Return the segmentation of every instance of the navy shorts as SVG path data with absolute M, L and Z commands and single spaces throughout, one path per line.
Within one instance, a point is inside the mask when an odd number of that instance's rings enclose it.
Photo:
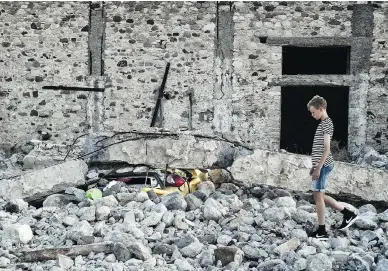
M 325 192 L 327 185 L 327 178 L 330 172 L 333 170 L 334 166 L 335 165 L 329 165 L 327 166 L 323 166 L 320 172 L 320 175 L 318 179 L 313 181 L 313 191 L 318 192 Z

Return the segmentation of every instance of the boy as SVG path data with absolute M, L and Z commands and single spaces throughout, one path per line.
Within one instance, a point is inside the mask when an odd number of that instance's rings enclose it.
M 313 183 L 313 193 L 316 206 L 319 226 L 317 231 L 314 232 L 309 236 L 323 240 L 328 240 L 328 235 L 325 228 L 325 204 L 339 211 L 343 214 L 343 221 L 341 225 L 338 229 L 347 229 L 358 217 L 355 213 L 346 208 L 341 204 L 331 197 L 324 194 L 327 184 L 327 177 L 334 167 L 334 161 L 330 149 L 330 144 L 334 129 L 332 121 L 329 117 L 326 110 L 327 106 L 326 100 L 317 95 L 311 99 L 307 105 L 308 110 L 311 112 L 313 118 L 320 121 L 315 133 L 312 150 L 312 162 L 313 166 L 310 172 Z

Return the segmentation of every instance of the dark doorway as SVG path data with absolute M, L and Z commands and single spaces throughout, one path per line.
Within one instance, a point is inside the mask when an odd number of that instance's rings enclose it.
M 313 118 L 307 108 L 307 104 L 314 95 L 318 95 L 324 97 L 328 104 L 327 112 L 334 124 L 334 131 L 333 140 L 336 140 L 341 148 L 347 147 L 348 129 L 348 107 L 349 87 L 304 86 L 294 86 L 290 87 L 282 87 L 281 92 L 281 131 L 280 148 L 293 153 L 306 154 L 310 155 L 315 131 L 319 122 Z
M 339 46 L 327 47 L 304 47 L 282 46 L 282 74 L 289 75 L 294 75 L 303 74 L 307 75 L 318 74 L 349 74 L 350 52 L 350 47 Z

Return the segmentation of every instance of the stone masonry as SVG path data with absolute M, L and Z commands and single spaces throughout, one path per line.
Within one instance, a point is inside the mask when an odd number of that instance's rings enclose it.
M 352 154 L 359 153 L 366 144 L 383 154 L 388 152 L 387 66 L 386 53 L 388 4 L 381 2 L 362 3 L 344 2 L 185 2 L 0 2 L 0 126 L 0 156 L 8 159 L 20 145 L 33 140 L 34 147 L 31 156 L 51 156 L 57 161 L 65 157 L 70 147 L 69 159 L 94 149 L 93 143 L 117 132 L 141 131 L 147 133 L 164 130 L 205 136 L 214 140 L 220 138 L 243 144 L 248 150 L 259 149 L 278 151 L 280 144 L 281 86 L 349 86 L 348 150 Z M 349 75 L 282 75 L 282 49 L 284 45 L 315 47 L 324 46 L 350 46 Z M 161 108 L 162 118 L 158 119 L 156 127 L 150 128 L 152 115 L 167 62 L 171 63 Z
M 166 63 L 172 62 L 166 86 L 167 99 L 162 102 L 163 119 L 157 125 L 168 130 L 192 130 L 209 135 L 224 135 L 248 144 L 255 148 L 278 149 L 280 137 L 280 87 L 288 85 L 295 78 L 292 84 L 333 85 L 350 86 L 349 110 L 349 149 L 352 153 L 366 143 L 382 151 L 387 151 L 387 96 L 385 88 L 386 59 L 385 36 L 387 3 L 363 4 L 328 2 L 221 2 L 110 2 L 93 4 L 78 2 L 1 2 L 0 20 L 1 38 L 1 104 L 2 144 L 7 147 L 25 140 L 40 139 L 47 132 L 50 142 L 64 146 L 71 144 L 75 137 L 88 132 L 142 130 L 148 127 Z M 282 44 L 300 46 L 351 45 L 351 73 L 334 80 L 329 76 L 281 76 Z M 43 86 L 62 86 L 78 87 L 102 87 L 105 93 L 99 95 L 85 91 L 58 90 L 42 89 Z M 97 125 L 99 129 L 89 130 Z

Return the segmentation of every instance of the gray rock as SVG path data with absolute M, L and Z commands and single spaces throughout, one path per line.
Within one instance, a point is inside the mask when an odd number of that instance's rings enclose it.
M 232 239 L 233 238 L 228 235 L 222 235 L 217 238 L 217 243 L 220 245 L 227 246 L 230 242 Z
M 191 244 L 192 243 L 197 242 L 198 240 L 194 235 L 190 234 L 183 234 L 180 239 L 176 242 L 177 247 L 181 249 Z
M 166 206 L 168 210 L 181 210 L 185 211 L 187 208 L 187 204 L 183 196 L 178 192 L 173 192 L 175 193 L 168 194 L 163 196 L 162 199 L 162 203 Z
M 294 270 L 297 271 L 301 271 L 306 269 L 307 265 L 307 260 L 303 258 L 300 258 L 296 260 L 294 264 Z
M 347 238 L 337 237 L 335 238 L 331 238 L 330 237 L 329 242 L 331 246 L 334 250 L 342 250 L 346 249 L 349 245 L 350 243 L 348 239 Z
M 330 259 L 327 255 L 322 253 L 317 253 L 319 254 L 313 255 L 308 257 L 306 263 L 306 270 L 309 271 L 331 271 L 332 269 L 332 263 Z
M 147 194 L 150 200 L 151 200 L 156 204 L 160 203 L 161 201 L 161 200 L 154 190 L 153 189 L 149 191 L 148 190 Z
M 308 236 L 306 232 L 302 229 L 293 229 L 291 232 L 291 238 L 297 238 L 301 241 L 303 242 L 308 240 Z
M 101 206 L 96 209 L 96 219 L 100 221 L 105 220 L 107 220 L 109 216 L 110 212 L 110 208 L 107 206 Z
M 204 245 L 198 241 L 196 241 L 181 249 L 181 253 L 183 256 L 193 258 L 197 256 L 202 250 Z
M 316 219 L 316 214 L 310 213 L 302 209 L 298 208 L 297 207 L 297 211 L 292 215 L 293 221 L 294 219 L 297 223 L 302 224 L 306 223 L 306 221 L 310 221 Z M 317 223 L 312 223 L 315 224 Z
M 198 236 L 198 238 L 201 243 L 208 244 L 216 244 L 216 235 L 214 234 L 206 234 Z
M 14 199 L 7 202 L 4 207 L 5 211 L 9 212 L 10 213 L 18 213 L 26 211 L 28 208 L 28 203 L 26 202 L 22 199 Z
M 185 196 L 185 199 L 187 203 L 187 209 L 188 211 L 192 210 L 196 210 L 197 209 L 201 206 L 203 202 L 198 198 L 192 194 L 187 194 L 189 195 Z
M 164 215 L 164 213 L 159 213 L 154 211 L 150 213 L 149 214 L 142 222 L 142 225 L 147 226 L 155 226 L 159 223 L 161 222 L 162 218 Z
M 103 193 L 103 197 L 108 197 L 106 196 L 114 195 L 120 192 L 122 187 L 126 186 L 125 185 L 123 182 L 119 182 L 113 181 L 115 182 L 111 182 L 104 188 Z
M 367 212 L 371 212 L 377 214 L 377 211 L 375 207 L 371 204 L 367 204 L 362 206 L 358 209 L 360 214 L 367 213 Z
M 84 190 L 73 187 L 72 187 L 65 189 L 65 193 L 70 195 L 74 195 L 75 197 L 78 201 L 79 202 L 83 201 L 85 198 L 86 192 Z
M 65 218 L 64 216 L 63 223 L 64 224 L 68 226 L 72 226 L 79 221 L 78 217 L 72 216 L 66 216 Z
M 221 183 L 220 187 L 221 188 L 217 189 L 223 191 L 223 193 L 227 193 L 229 190 L 232 194 L 233 193 L 237 192 L 240 188 L 236 185 L 232 183 Z
M 0 259 L 0 268 L 5 268 L 9 267 L 9 266 L 11 262 L 12 261 L 8 258 L 1 256 Z
M 68 231 L 67 236 L 68 238 L 74 241 L 79 241 L 82 237 L 89 236 L 93 236 L 94 229 L 91 226 L 87 221 L 83 220 L 79 222 L 78 222 L 71 227 Z
M 360 238 L 362 242 L 367 243 L 375 239 L 377 240 L 381 237 L 374 231 L 367 230 L 363 232 L 362 231 Z
M 199 258 L 199 263 L 201 267 L 205 267 L 213 265 L 215 260 L 214 253 L 215 252 L 208 250 L 202 251 Z
M 261 208 L 260 203 L 256 200 L 258 199 L 252 198 L 250 198 L 246 200 L 243 204 L 243 209 L 248 210 L 260 210 Z
M 369 271 L 370 269 L 369 263 L 367 262 L 361 257 L 357 254 L 351 254 L 348 259 L 347 268 L 347 269 L 361 271 Z
M 294 251 L 300 246 L 300 241 L 299 239 L 294 237 L 288 241 L 282 244 L 275 248 L 274 252 L 281 255 L 287 252 Z
M 160 243 L 158 244 L 156 244 L 153 251 L 153 254 L 159 254 L 164 255 L 171 256 L 177 247 L 176 245 L 171 245 Z
M 64 270 L 69 270 L 73 265 L 74 267 L 74 261 L 69 257 L 64 255 L 58 254 L 57 259 L 57 266 L 63 269 Z
M 165 224 L 167 228 L 168 227 L 172 225 L 174 221 L 174 214 L 172 212 L 168 211 L 163 215 L 162 220 Z
M 242 247 L 242 251 L 244 252 L 244 256 L 248 259 L 252 260 L 256 260 L 260 259 L 265 258 L 269 255 L 262 249 L 251 245 L 246 245 Z
M 297 251 L 297 254 L 301 256 L 302 257 L 307 258 L 308 256 L 316 254 L 317 251 L 315 247 L 313 246 L 309 246 L 305 245 Z
M 375 213 L 371 212 L 366 212 L 362 214 L 361 214 L 357 220 L 356 219 L 355 224 L 358 228 L 368 230 L 368 229 L 373 230 L 377 228 L 377 222 L 376 224 L 377 217 Z
M 281 270 L 288 270 L 286 266 L 286 265 L 283 260 L 277 259 L 273 259 L 275 260 L 268 260 L 259 264 L 257 267 L 257 270 L 260 271 L 264 271 Z
M 117 259 L 117 260 L 125 262 L 130 259 L 131 259 L 132 255 L 131 251 L 125 246 L 121 243 L 118 242 L 114 244 L 113 251 L 114 254 Z
M 117 193 L 116 195 L 117 199 L 121 205 L 124 205 L 128 203 L 129 202 L 134 201 L 135 197 L 136 197 L 137 193 L 133 192 L 134 193 Z
M 274 189 L 273 190 L 273 191 L 276 195 L 278 197 L 292 197 L 291 193 L 289 191 L 282 189 L 276 188 Z
M 9 242 L 12 244 L 18 244 L 22 243 L 25 244 L 29 243 L 32 239 L 33 237 L 33 233 L 29 225 L 25 224 L 22 224 L 17 223 L 13 224 L 9 224 L 3 225 L 3 231 L 1 235 L 2 242 Z
M 174 219 L 173 225 L 178 229 L 183 230 L 187 230 L 189 226 L 188 225 L 186 221 L 185 214 L 186 213 L 182 211 L 178 211 L 175 216 Z
M 127 212 L 124 215 L 124 222 L 127 223 L 132 224 L 136 223 L 136 221 L 135 214 L 133 210 L 131 210 Z
M 238 252 L 239 249 L 236 247 L 219 247 L 214 250 L 215 262 L 221 261 L 222 265 L 225 266 L 234 261 L 236 256 L 237 256 Z
M 275 202 L 277 206 L 282 207 L 287 207 L 296 208 L 296 204 L 295 200 L 291 197 L 280 197 L 278 198 L 277 198 L 273 201 Z
M 174 261 L 174 265 L 178 268 L 179 271 L 190 271 L 195 270 L 193 266 L 185 259 L 177 259 Z
M 108 254 L 110 255 L 106 256 L 104 260 L 109 263 L 115 263 L 116 261 L 117 260 L 115 255 L 113 254 Z
M 384 271 L 388 270 L 388 260 L 386 259 L 380 259 L 377 263 L 375 271 Z
M 263 215 L 264 219 L 269 221 L 279 223 L 285 219 L 286 217 L 286 215 L 283 209 L 282 208 L 274 207 L 272 208 L 267 208 L 263 213 Z
M 77 197 L 73 195 L 63 194 L 54 194 L 49 196 L 44 200 L 43 205 L 43 207 L 57 207 L 63 209 L 65 208 L 65 206 L 72 202 L 78 202 L 78 201 Z
M 198 188 L 198 191 L 202 192 L 208 197 L 213 193 L 215 192 L 215 187 L 213 182 L 209 181 L 204 181 L 199 184 L 197 190 Z
M 379 220 L 384 222 L 388 222 L 388 209 L 383 212 L 379 214 L 377 215 L 379 216 L 377 216 Z
M 330 255 L 334 260 L 333 265 L 336 265 L 344 267 L 348 261 L 348 259 L 351 253 L 350 252 L 338 251 L 332 251 Z
M 118 206 L 118 202 L 116 198 L 113 195 L 109 195 L 109 196 L 104 197 L 93 201 L 92 204 L 98 208 L 98 207 L 103 206 L 114 207 Z
M 222 184 L 223 183 L 232 181 L 233 179 L 231 175 L 227 170 L 223 169 L 214 169 L 209 171 L 209 177 L 211 181 L 215 184 Z
M 147 247 L 145 247 L 142 243 L 138 242 L 136 242 L 128 245 L 128 250 L 138 259 L 145 261 L 151 258 L 152 257 L 150 252 Z
M 217 222 L 218 221 L 223 217 L 223 209 L 221 205 L 215 200 L 211 198 L 208 198 L 205 203 L 204 206 L 204 217 L 208 220 L 213 220 Z
M 200 200 L 204 202 L 208 197 L 204 192 L 200 191 L 196 190 L 198 191 L 194 191 L 193 193 L 190 193 L 195 196 L 200 199 Z
M 136 196 L 134 200 L 138 202 L 141 202 L 142 203 L 150 199 L 149 198 L 149 197 L 147 193 L 143 191 L 139 192 Z
M 81 220 L 91 221 L 95 221 L 96 217 L 96 207 L 94 206 L 90 206 L 92 207 L 84 207 L 82 208 L 78 211 L 78 215 Z

